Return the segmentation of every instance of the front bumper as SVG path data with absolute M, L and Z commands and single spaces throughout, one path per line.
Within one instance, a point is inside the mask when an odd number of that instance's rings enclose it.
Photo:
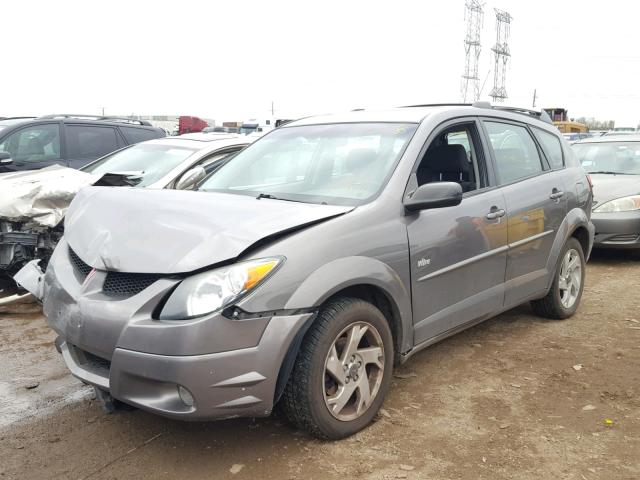
M 592 213 L 592 221 L 595 227 L 594 247 L 599 248 L 633 249 L 640 248 L 640 211 L 632 211 L 628 212 L 602 213 Z
M 69 260 L 68 247 L 63 239 L 54 253 L 44 278 L 44 311 L 48 323 L 59 335 L 58 346 L 71 373 L 84 382 L 108 392 L 118 400 L 168 417 L 193 420 L 219 419 L 240 416 L 265 416 L 272 410 L 281 368 L 291 346 L 297 343 L 314 314 L 308 311 L 286 312 L 271 311 L 267 314 L 243 314 L 242 318 L 231 319 L 217 313 L 185 321 L 162 321 L 153 318 L 154 309 L 180 280 L 169 278 L 159 279 L 138 293 L 125 297 L 110 297 L 104 292 L 105 272 L 93 272 L 85 276 L 80 275 Z M 179 386 L 189 391 L 194 403 L 185 402 L 179 394 Z
M 183 356 L 159 355 L 116 348 L 110 361 L 92 354 L 63 340 L 60 344 L 62 356 L 72 374 L 84 382 L 109 392 L 115 398 L 124 402 L 167 417 L 188 420 L 208 420 L 245 416 L 256 417 L 269 415 L 272 411 L 280 367 L 296 333 L 312 318 L 312 312 L 307 314 L 273 317 L 266 328 L 259 344 L 255 347 L 203 355 Z M 178 386 L 186 388 L 194 399 L 192 406 L 185 403 L 179 395 Z

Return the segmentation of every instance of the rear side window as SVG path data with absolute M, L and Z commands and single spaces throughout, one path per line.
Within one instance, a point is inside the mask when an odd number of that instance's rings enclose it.
M 140 142 L 157 138 L 161 137 L 160 133 L 154 130 L 149 130 L 141 128 L 124 127 L 120 127 L 120 128 L 126 139 L 129 144 L 135 144 Z
M 562 147 L 559 138 L 555 135 L 538 128 L 534 127 L 532 129 L 535 136 L 541 145 L 552 169 L 558 169 L 564 167 L 565 163 L 564 162 Z
M 501 184 L 505 184 L 538 174 L 543 171 L 541 160 L 535 142 L 526 128 L 517 125 L 487 121 L 485 123 L 494 153 L 497 168 Z
M 116 129 L 109 127 L 103 127 L 87 125 L 68 125 L 65 127 L 68 153 L 69 158 L 74 159 L 96 159 L 114 151 L 119 148 Z

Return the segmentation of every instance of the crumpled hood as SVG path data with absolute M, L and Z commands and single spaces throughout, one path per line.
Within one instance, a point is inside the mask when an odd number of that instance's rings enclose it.
M 268 199 L 258 199 L 251 196 L 205 192 L 124 188 L 89 187 L 80 191 L 71 204 L 65 218 L 65 238 L 68 244 L 83 261 L 95 268 L 126 272 L 170 274 L 190 272 L 216 263 L 236 258 L 249 247 L 262 239 L 343 214 L 354 208 L 348 207 L 308 204 Z
M 58 165 L 54 165 L 40 170 L 13 172 L 0 174 L 0 217 L 12 221 L 27 221 L 41 226 L 54 227 L 61 221 L 69 204 L 78 191 L 82 188 L 95 183 L 100 179 L 102 175 L 94 175 Z
M 591 174 L 591 177 L 593 185 L 594 207 L 602 204 L 613 199 L 633 195 L 640 194 L 640 175 L 623 175 L 601 174 Z

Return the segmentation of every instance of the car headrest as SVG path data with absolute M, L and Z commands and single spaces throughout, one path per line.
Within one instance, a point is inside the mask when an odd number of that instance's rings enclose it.
M 432 171 L 440 173 L 468 173 L 470 170 L 470 164 L 464 146 L 457 144 L 451 145 L 442 145 L 429 148 L 426 154 L 426 168 Z

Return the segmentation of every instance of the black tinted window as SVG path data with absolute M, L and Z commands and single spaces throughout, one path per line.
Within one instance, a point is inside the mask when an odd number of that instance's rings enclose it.
M 68 157 L 72 159 L 95 159 L 119 149 L 116 130 L 111 127 L 103 127 L 87 125 L 66 125 L 66 132 Z
M 4 151 L 9 153 L 14 161 L 25 162 L 32 162 L 54 160 L 60 159 L 60 141 L 59 128 L 58 124 L 42 124 L 21 129 L 7 136 L 0 144 L 0 151 Z
M 149 130 L 141 128 L 124 127 L 120 127 L 120 128 L 126 139 L 129 144 L 133 144 L 161 137 L 160 133 L 154 130 Z
M 499 176 L 502 184 L 510 183 L 519 179 L 534 175 L 542 171 L 542 165 L 535 142 L 526 128 L 517 125 L 493 122 L 485 122 L 495 156 Z
M 563 154 L 561 144 L 559 139 L 556 135 L 534 127 L 533 130 L 535 136 L 539 141 L 552 169 L 562 168 L 564 164 Z

